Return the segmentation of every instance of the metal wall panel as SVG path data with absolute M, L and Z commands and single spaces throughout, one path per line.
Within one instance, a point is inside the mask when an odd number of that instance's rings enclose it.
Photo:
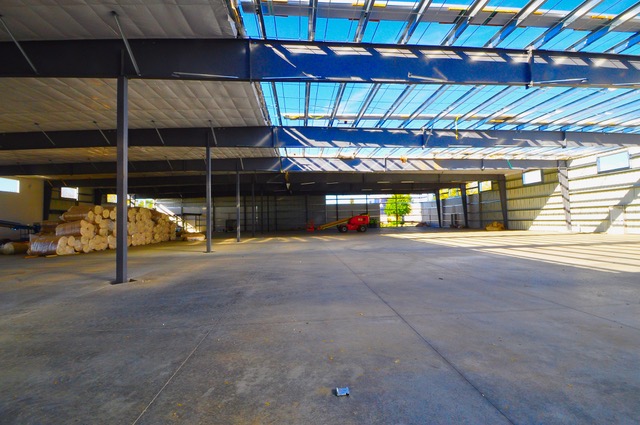
M 640 234 L 640 148 L 629 148 L 630 160 L 628 169 L 598 173 L 597 166 L 598 155 L 593 155 L 572 161 L 569 165 L 569 180 L 573 231 L 582 232 L 593 232 L 626 233 Z

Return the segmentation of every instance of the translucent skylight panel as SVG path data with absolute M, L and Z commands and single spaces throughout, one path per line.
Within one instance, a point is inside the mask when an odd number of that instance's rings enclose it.
M 340 42 L 353 41 L 355 36 L 358 22 L 355 20 L 332 18 L 317 18 L 316 23 L 316 41 L 335 41 Z
M 528 2 L 528 0 L 491 0 L 487 5 L 487 6 L 492 7 L 499 7 L 519 9 L 525 6 Z
M 636 3 L 636 0 L 620 0 L 618 1 L 605 1 L 603 2 L 592 10 L 593 13 L 605 14 L 612 15 L 610 14 L 616 15 L 622 12 L 630 7 Z
M 406 88 L 406 86 L 402 84 L 383 84 L 381 86 L 366 112 L 367 115 L 371 115 L 376 114 L 382 116 L 390 109 L 393 104 Z
M 547 28 L 535 27 L 528 27 L 526 28 L 518 27 L 508 36 L 500 43 L 500 47 L 504 48 L 515 49 L 524 49 L 530 45 L 534 40 L 545 32 Z
M 245 30 L 247 37 L 252 38 L 261 38 L 259 27 L 259 17 L 254 13 L 245 13 L 242 7 L 238 7 L 238 9 L 243 21 Z
M 469 25 L 458 39 L 454 43 L 455 46 L 473 47 L 483 47 L 501 27 L 493 26 Z
M 625 40 L 635 33 L 629 32 L 610 32 L 605 35 L 590 45 L 585 47 L 580 51 L 601 53 L 613 47 L 619 43 Z
M 585 31 L 578 31 L 570 29 L 563 29 L 557 36 L 553 38 L 543 45 L 542 44 L 541 48 L 549 50 L 565 50 L 574 43 L 578 41 L 590 32 Z
M 312 119 L 314 117 L 324 117 L 329 116 L 332 112 L 334 107 L 335 101 L 340 85 L 336 83 L 312 83 L 310 87 L 309 115 Z
M 362 41 L 365 43 L 382 43 L 393 44 L 397 42 L 406 24 L 404 21 L 382 21 L 374 22 L 370 21 L 367 26 Z
M 264 16 L 265 27 L 267 34 L 267 38 L 285 40 L 308 40 L 308 16 Z
M 542 10 L 551 10 L 566 11 L 570 11 L 582 4 L 584 0 L 548 0 L 539 8 Z
M 453 26 L 452 24 L 447 24 L 420 22 L 407 44 L 414 45 L 438 45 L 444 38 Z
M 630 55 L 640 55 L 640 44 L 637 44 L 620 52 L 621 54 Z
M 294 82 L 281 82 L 276 84 L 277 96 L 278 96 L 281 113 L 283 118 L 283 124 L 286 125 L 284 121 L 287 120 L 296 120 L 304 118 L 304 114 L 305 84 Z M 294 125 L 298 125 L 301 123 L 293 124 Z
M 358 123 L 357 127 L 362 128 L 374 128 L 376 125 L 378 121 L 377 119 L 363 119 Z
M 412 120 L 406 127 L 406 128 L 411 129 L 419 129 L 425 127 L 429 122 L 429 120 Z
M 466 86 L 453 86 L 447 90 L 446 93 L 439 97 L 425 109 L 423 113 L 430 114 L 437 114 L 445 110 L 451 106 L 455 102 L 467 93 L 472 87 Z
M 399 128 L 401 125 L 403 121 L 403 120 L 392 119 L 388 119 L 383 123 L 381 127 L 384 128 Z
M 455 129 L 455 119 L 450 119 L 450 117 L 448 117 L 438 120 L 433 123 L 435 129 L 436 128 L 446 128 Z
M 427 84 L 423 85 L 416 86 L 410 94 L 402 103 L 398 108 L 395 113 L 398 114 L 403 114 L 408 116 L 412 113 L 424 102 L 437 90 L 442 86 L 436 85 Z
M 314 127 L 328 127 L 330 122 L 328 119 L 311 119 L 308 121 L 308 125 Z
M 567 88 L 537 88 L 539 94 L 530 102 L 526 102 L 509 110 L 508 113 L 510 115 L 517 115 L 527 111 L 559 96 L 568 90 Z
M 338 108 L 338 116 L 351 115 L 356 116 L 360 110 L 371 88 L 371 84 L 361 84 L 350 83 L 352 84 L 347 84 L 340 104 Z

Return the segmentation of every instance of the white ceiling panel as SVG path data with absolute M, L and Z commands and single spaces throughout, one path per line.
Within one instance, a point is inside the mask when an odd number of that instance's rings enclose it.
M 126 36 L 131 39 L 142 38 L 234 38 L 237 33 L 235 26 L 229 18 L 224 0 L 53 0 L 1 0 L 0 5 L 0 13 L 12 33 L 20 41 L 39 40 L 92 39 L 118 38 L 117 27 L 111 12 L 115 11 L 119 16 L 121 25 Z M 9 35 L 2 29 L 0 33 L 0 41 L 10 41 Z
M 243 126 L 265 126 L 259 102 L 250 82 L 130 80 L 129 86 L 129 128 L 146 128 L 207 127 L 210 119 L 214 127 Z M 25 132 L 38 130 L 36 123 L 45 131 L 96 129 L 94 121 L 103 129 L 116 128 L 116 81 L 109 79 L 49 79 L 27 78 L 1 78 L 0 91 L 4 95 L 0 107 L 0 132 Z

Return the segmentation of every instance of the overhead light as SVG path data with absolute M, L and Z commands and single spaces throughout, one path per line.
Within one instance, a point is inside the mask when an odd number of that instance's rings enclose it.
M 390 191 L 393 189 L 389 188 L 382 188 L 381 191 Z
M 341 183 L 339 182 L 335 181 L 337 182 L 328 182 L 325 184 L 329 185 L 333 185 Z
M 374 189 L 367 188 L 363 188 L 362 191 L 371 191 Z
M 405 181 L 401 181 L 400 183 L 405 184 L 412 184 L 415 182 L 412 180 L 403 180 Z
M 388 181 L 377 181 L 378 184 L 389 184 L 392 182 Z
M 300 183 L 301 186 L 310 185 L 312 185 L 316 183 L 317 182 L 314 181 L 310 182 L 304 182 Z

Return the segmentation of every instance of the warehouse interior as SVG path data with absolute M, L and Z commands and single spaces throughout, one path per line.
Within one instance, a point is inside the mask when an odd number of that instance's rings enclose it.
M 493 0 L 323 1 L 204 0 L 79 2 L 7 0 L 0 7 L 0 240 L 31 239 L 30 252 L 0 256 L 4 276 L 0 285 L 1 388 L 0 411 L 7 423 L 414 423 L 633 423 L 640 415 L 640 376 L 637 371 L 640 318 L 640 100 L 640 5 L 629 0 Z M 412 195 L 420 212 L 403 226 L 385 216 L 384 205 L 393 195 Z M 364 214 L 368 230 L 346 233 L 315 227 Z M 53 243 L 53 251 L 34 251 L 36 236 Z M 203 239 L 176 240 L 176 227 Z

